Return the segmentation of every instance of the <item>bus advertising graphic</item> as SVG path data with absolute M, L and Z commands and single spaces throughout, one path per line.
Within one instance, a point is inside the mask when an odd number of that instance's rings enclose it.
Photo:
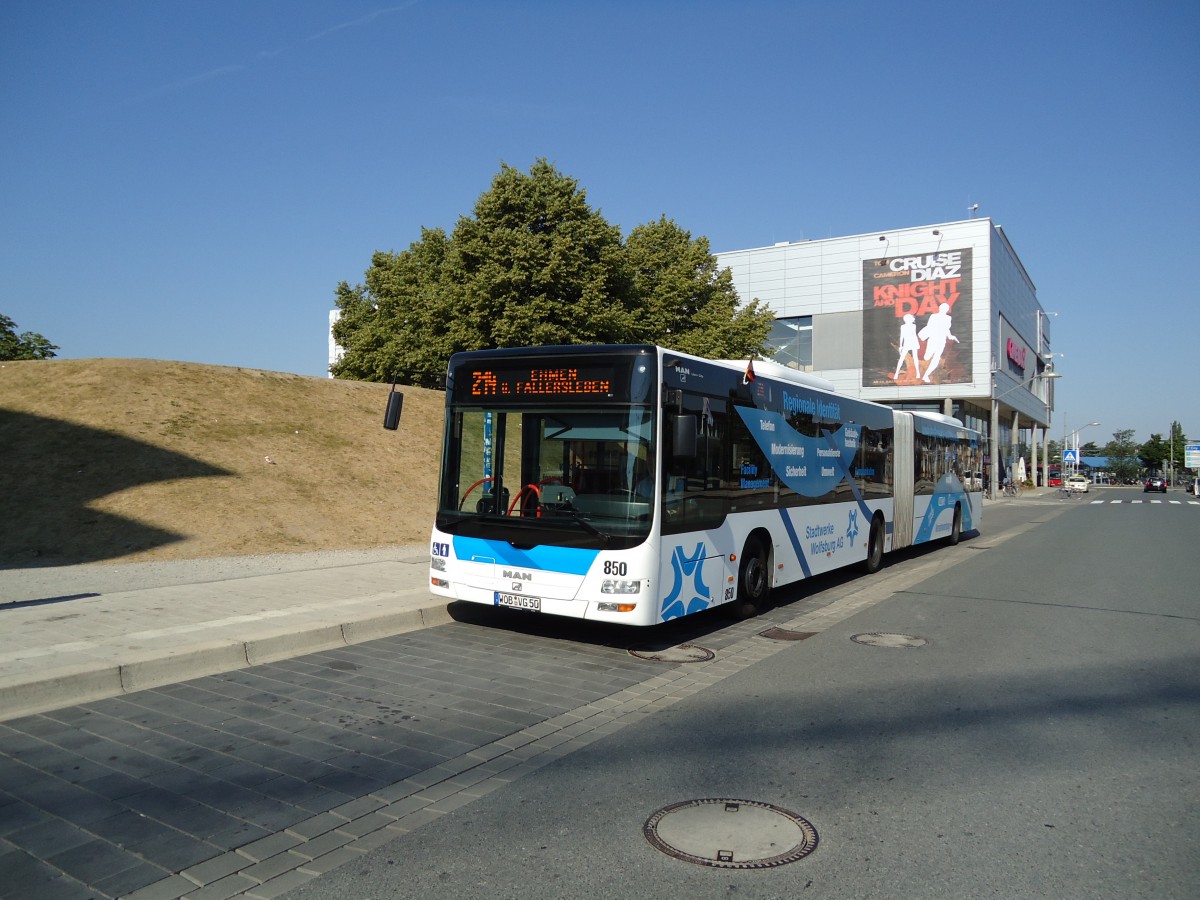
M 863 387 L 965 383 L 971 381 L 972 343 L 972 248 L 920 255 L 877 258 L 863 261 Z

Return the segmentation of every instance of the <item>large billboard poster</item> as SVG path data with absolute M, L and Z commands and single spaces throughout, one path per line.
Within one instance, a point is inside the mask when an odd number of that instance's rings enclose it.
M 863 260 L 863 386 L 921 386 L 931 384 L 969 383 L 972 379 L 972 248 L 915 256 L 900 256 Z

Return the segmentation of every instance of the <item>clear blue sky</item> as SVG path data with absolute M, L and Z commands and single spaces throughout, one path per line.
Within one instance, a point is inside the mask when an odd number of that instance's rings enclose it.
M 625 232 L 665 214 L 718 251 L 964 219 L 971 202 L 1005 229 L 1055 318 L 1052 347 L 1063 354 L 1054 429 L 1100 420 L 1084 437 L 1102 443 L 1122 427 L 1144 440 L 1176 419 L 1200 438 L 1200 322 L 1190 225 L 1200 207 L 1200 7 L 1194 0 L 1118 2 L 601 2 L 310 2 L 306 0 L 75 0 L 6 0 L 0 8 L 0 291 L 0 312 L 61 346 L 59 357 L 160 357 L 322 376 L 327 362 L 326 321 L 338 281 L 360 282 L 374 250 L 404 250 L 426 226 L 453 229 L 505 162 L 525 171 L 540 156 L 580 182 L 592 206 Z

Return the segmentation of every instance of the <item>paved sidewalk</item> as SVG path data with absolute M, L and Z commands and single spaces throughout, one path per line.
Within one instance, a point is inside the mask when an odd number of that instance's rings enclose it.
M 428 551 L 423 544 L 376 552 L 293 556 L 171 564 L 76 566 L 56 569 L 0 571 L 0 721 L 138 690 L 392 635 L 450 621 L 445 602 L 427 591 Z

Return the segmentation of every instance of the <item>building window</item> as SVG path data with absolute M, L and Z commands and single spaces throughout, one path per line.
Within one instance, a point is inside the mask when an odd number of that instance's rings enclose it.
M 812 331 L 812 315 L 787 318 L 776 317 L 767 342 L 769 347 L 774 350 L 773 360 L 778 363 L 797 370 L 809 372 L 813 370 Z

